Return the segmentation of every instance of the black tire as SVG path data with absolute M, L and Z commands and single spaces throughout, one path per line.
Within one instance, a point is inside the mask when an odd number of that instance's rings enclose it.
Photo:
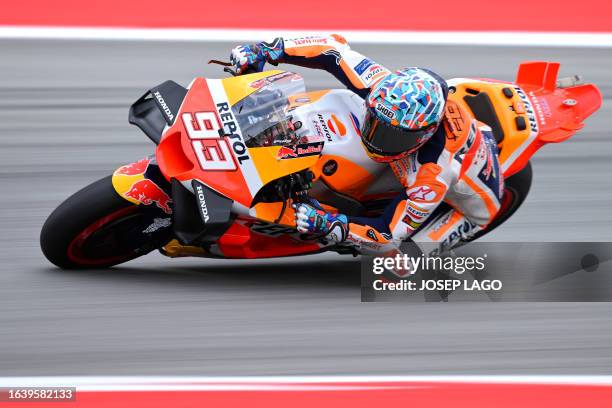
M 469 241 L 473 241 L 492 231 L 511 217 L 515 213 L 525 200 L 530 190 L 532 182 L 532 169 L 531 164 L 529 161 L 526 166 L 521 170 L 505 180 L 505 187 L 504 196 L 502 199 L 502 207 L 499 214 L 486 229 L 475 234 Z
M 158 218 L 170 219 L 170 216 L 155 208 L 132 204 L 119 196 L 112 185 L 112 176 L 108 176 L 93 183 L 79 191 L 67 199 L 51 213 L 42 228 L 40 238 L 41 249 L 46 258 L 58 267 L 67 269 L 84 268 L 105 268 L 134 259 L 162 246 L 171 239 L 171 228 L 164 227 L 150 233 L 144 233 L 144 230 Z

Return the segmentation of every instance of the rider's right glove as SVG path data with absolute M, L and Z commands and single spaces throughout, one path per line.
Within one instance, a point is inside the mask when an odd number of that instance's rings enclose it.
M 262 42 L 250 45 L 243 45 L 235 47 L 231 52 L 230 61 L 234 66 L 237 73 L 242 74 L 250 68 L 256 70 L 257 72 L 261 72 L 266 62 L 269 62 L 276 65 L 281 57 L 284 55 L 284 46 L 282 38 L 277 38 L 270 43 L 266 42 Z
M 310 204 L 298 203 L 293 205 L 295 210 L 296 224 L 298 231 L 305 233 L 321 234 L 333 241 L 338 242 L 342 242 L 346 240 L 348 233 L 348 220 L 345 214 L 329 213 L 324 210 L 316 200 L 312 200 L 312 204 L 319 208 L 316 208 Z

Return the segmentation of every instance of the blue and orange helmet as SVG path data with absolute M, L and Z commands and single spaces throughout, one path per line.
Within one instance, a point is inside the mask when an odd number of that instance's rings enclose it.
M 390 162 L 401 158 L 416 151 L 422 146 L 433 136 L 442 120 L 448 91 L 446 82 L 438 75 L 428 70 L 413 67 L 397 71 L 380 80 L 372 89 L 366 100 L 367 113 L 361 131 L 361 139 L 370 157 L 378 162 Z

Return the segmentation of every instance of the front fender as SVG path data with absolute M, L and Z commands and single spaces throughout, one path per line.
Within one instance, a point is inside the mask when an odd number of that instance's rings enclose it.
M 159 168 L 153 155 L 143 159 L 120 167 L 113 173 L 112 180 L 112 185 L 119 196 L 132 203 L 138 205 L 154 205 L 167 214 L 172 214 L 173 210 L 170 185 L 164 177 Z

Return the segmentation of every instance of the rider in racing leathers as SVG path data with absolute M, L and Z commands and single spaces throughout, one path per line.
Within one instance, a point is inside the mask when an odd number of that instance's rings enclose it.
M 490 128 L 468 117 L 459 105 L 446 101 L 448 87 L 443 79 L 431 71 L 417 68 L 409 68 L 393 72 L 351 49 L 343 37 L 335 34 L 328 37 L 308 37 L 292 39 L 277 38 L 270 42 L 239 46 L 232 50 L 231 60 L 240 74 L 249 69 L 262 70 L 266 62 L 273 64 L 288 63 L 306 67 L 324 69 L 332 74 L 351 90 L 365 99 L 365 114 L 361 130 L 362 143 L 370 158 L 376 161 L 388 163 L 405 188 L 387 207 L 381 216 L 368 218 L 325 212 L 314 199 L 312 204 L 295 204 L 298 231 L 325 234 L 328 239 L 337 242 L 349 241 L 363 253 L 382 253 L 395 251 L 403 239 L 410 237 L 417 242 L 438 242 L 446 248 L 468 238 L 488 225 L 498 212 L 503 191 L 503 177 L 500 171 L 497 146 Z M 439 211 L 434 212 L 444 200 L 449 206 L 440 206 Z

